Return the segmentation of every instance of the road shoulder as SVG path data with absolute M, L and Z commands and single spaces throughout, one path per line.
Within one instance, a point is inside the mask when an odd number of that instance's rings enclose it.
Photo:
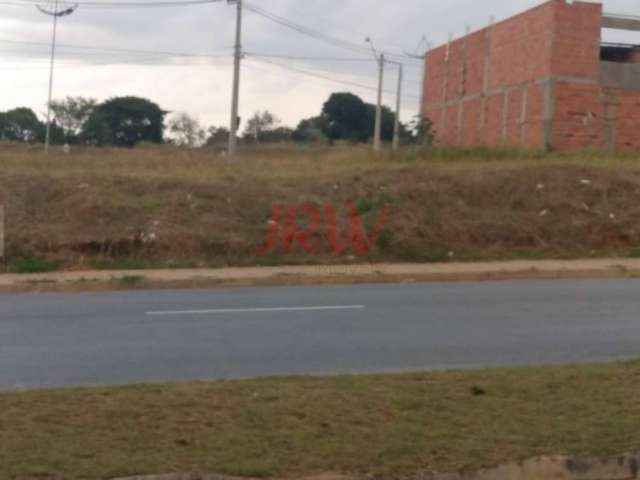
M 0 292 L 37 292 L 82 291 L 163 288 L 204 288 L 246 286 L 271 286 L 376 283 L 402 283 L 542 279 L 619 278 L 640 278 L 640 259 L 614 259 L 552 260 L 431 264 L 366 264 L 202 269 L 115 270 L 111 271 L 73 271 L 27 274 L 0 274 Z

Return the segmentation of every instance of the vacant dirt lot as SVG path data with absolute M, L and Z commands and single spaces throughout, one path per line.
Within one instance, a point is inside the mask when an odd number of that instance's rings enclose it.
M 374 159 L 366 148 L 334 148 L 274 147 L 245 153 L 235 165 L 229 165 L 215 152 L 161 148 L 126 150 L 79 150 L 67 155 L 58 152 L 46 158 L 37 147 L 0 145 L 0 202 L 6 207 L 6 271 L 29 272 L 54 269 L 175 267 L 370 262 L 421 262 L 512 259 L 517 258 L 569 258 L 640 255 L 640 163 L 633 158 L 608 158 L 595 155 L 571 156 L 544 156 L 486 152 L 466 153 L 439 152 L 426 156 L 411 152 Z M 266 254 L 259 251 L 277 225 L 270 221 L 273 205 L 283 205 L 281 223 L 285 225 L 288 206 L 307 206 L 297 212 L 296 221 L 300 228 L 317 227 L 308 240 L 315 253 L 309 254 L 301 246 L 305 238 L 291 234 L 292 250 L 286 254 L 283 249 L 285 227 L 279 231 L 273 249 Z M 357 250 L 358 243 L 347 214 L 357 212 L 367 235 L 363 241 L 376 244 L 367 254 Z M 335 224 L 326 208 L 327 204 L 335 208 Z M 349 247 L 336 254 L 331 245 Z M 384 207 L 390 208 L 386 222 L 382 223 Z

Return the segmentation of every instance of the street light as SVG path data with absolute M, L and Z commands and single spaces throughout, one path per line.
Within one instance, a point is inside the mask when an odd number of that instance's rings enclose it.
M 56 46 L 57 26 L 58 18 L 71 15 L 78 7 L 78 4 L 71 4 L 58 0 L 52 0 L 36 5 L 39 11 L 53 18 L 53 27 L 51 47 L 51 53 L 49 79 L 48 93 L 47 112 L 46 134 L 45 139 L 45 152 L 48 153 L 51 137 L 51 109 L 53 85 L 54 67 Z

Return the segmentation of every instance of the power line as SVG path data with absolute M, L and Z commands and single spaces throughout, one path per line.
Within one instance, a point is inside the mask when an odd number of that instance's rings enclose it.
M 266 54 L 254 52 L 244 52 L 248 55 L 258 56 L 262 58 L 270 58 L 292 60 L 308 61 L 333 62 L 366 62 L 370 63 L 375 61 L 375 59 L 367 58 L 326 57 L 305 56 L 301 56 L 282 54 Z
M 146 56 L 139 53 L 135 54 L 121 53 L 85 52 L 67 51 L 57 52 L 58 56 L 68 61 L 92 62 L 94 60 L 105 60 L 113 62 L 124 60 L 128 63 L 135 63 L 136 60 L 150 57 L 160 62 L 164 60 L 164 64 L 171 64 L 172 61 L 191 61 L 195 64 L 211 59 L 226 58 L 230 58 L 228 54 L 224 54 L 201 56 L 174 56 L 149 52 Z M 9 61 L 13 58 L 19 59 L 23 62 L 32 62 L 45 61 L 46 51 L 38 51 L 14 50 L 4 48 L 0 45 L 0 59 L 4 58 L 4 62 Z
M 220 60 L 229 59 L 227 55 L 218 57 L 208 57 L 203 61 L 194 61 L 196 59 L 180 58 L 173 62 L 168 61 L 165 57 L 152 56 L 147 58 L 138 56 L 134 57 L 117 57 L 113 59 L 97 58 L 85 59 L 63 58 L 61 61 L 70 67 L 73 66 L 81 67 L 95 65 L 153 65 L 170 67 L 177 66 L 207 66 L 221 64 Z M 5 61 L 0 64 L 4 66 L 12 65 L 23 66 L 38 65 L 48 63 L 48 60 L 42 59 L 36 59 L 16 61 Z
M 296 62 L 326 62 L 331 63 L 335 62 L 344 64 L 345 63 L 363 63 L 370 64 L 377 61 L 375 58 L 351 57 L 352 58 L 344 57 L 333 57 L 311 56 L 280 54 L 265 54 L 249 51 L 245 51 L 246 55 L 265 59 L 288 60 Z M 370 75 L 365 75 L 358 73 L 348 72 L 350 76 L 370 78 Z M 339 73 L 333 71 L 329 73 Z
M 193 53 L 177 52 L 154 50 L 143 50 L 123 48 L 116 48 L 92 46 L 87 46 L 68 44 L 58 44 L 59 48 L 74 50 L 81 50 L 110 53 L 141 54 L 145 55 L 152 54 L 173 57 L 217 57 L 216 52 L 220 52 L 229 50 L 233 47 L 222 47 L 209 53 Z M 41 46 L 48 47 L 48 43 L 44 42 L 24 41 L 4 39 L 0 39 L 0 43 L 15 45 L 34 46 Z
M 314 22 L 319 22 L 330 26 L 335 29 L 340 30 L 343 32 L 348 32 L 350 35 L 357 34 L 362 38 L 369 37 L 373 38 L 382 45 L 383 44 L 393 48 L 404 52 L 405 47 L 394 43 L 392 43 L 385 39 L 375 37 L 365 32 L 357 30 L 353 28 L 353 23 L 352 21 L 348 27 L 346 23 L 342 23 L 339 25 L 333 20 L 331 20 L 313 15 Z M 286 11 L 296 12 L 300 15 L 307 16 L 305 15 L 309 12 L 289 6 Z
M 331 82 L 344 84 L 359 88 L 370 90 L 377 90 L 377 89 L 369 85 L 342 79 L 337 79 L 329 76 L 322 73 L 314 72 L 283 64 L 260 57 L 253 56 L 253 58 L 261 62 L 282 68 L 293 72 L 322 79 Z
M 344 49 L 360 53 L 370 53 L 369 48 L 357 43 L 330 36 L 324 33 L 310 28 L 294 22 L 286 18 L 268 11 L 251 3 L 245 2 L 244 4 L 246 9 L 273 22 L 302 34 L 325 42 Z M 391 57 L 401 58 L 405 60 L 415 60 L 405 54 L 399 54 L 392 52 L 381 52 Z
M 232 63 L 230 59 L 221 61 L 209 62 L 205 64 L 199 63 L 190 63 L 170 64 L 158 61 L 154 58 L 144 59 L 137 58 L 129 60 L 125 59 L 119 62 L 105 61 L 93 62 L 89 63 L 67 62 L 58 62 L 55 69 L 83 69 L 88 68 L 125 65 L 135 67 L 162 67 L 167 68 L 182 67 L 199 67 L 215 65 L 221 65 L 226 66 Z M 47 69 L 48 65 L 39 62 L 31 65 L 20 64 L 11 66 L 11 71 L 34 70 L 40 70 Z
M 365 63 L 365 61 L 368 67 L 372 62 L 376 62 L 376 58 L 355 58 L 333 57 L 296 56 L 292 55 L 279 55 L 263 54 L 245 51 L 246 55 L 265 59 L 286 60 L 303 63 L 316 62 L 327 63 L 337 62 L 340 64 L 360 62 Z M 369 80 L 372 76 L 369 74 L 357 73 L 352 71 L 346 72 L 325 69 L 324 72 L 328 74 L 346 74 L 352 77 L 360 77 Z M 392 62 L 398 64 L 401 62 Z M 293 64 L 291 65 L 294 67 L 297 65 Z
M 152 66 L 173 66 L 166 62 L 159 62 L 161 58 L 176 58 L 184 60 L 179 65 L 198 66 L 211 64 L 193 63 L 182 63 L 188 59 L 218 59 L 227 58 L 229 54 L 217 54 L 213 52 L 228 50 L 232 47 L 222 47 L 221 49 L 206 53 L 193 53 L 143 50 L 74 45 L 65 44 L 58 47 L 74 50 L 79 50 L 78 54 L 82 56 L 99 56 L 104 53 L 122 55 L 152 55 L 152 58 L 140 59 L 136 56 L 129 56 L 121 60 L 123 64 L 145 65 Z M 333 57 L 323 57 L 261 54 L 252 52 L 244 52 L 247 56 L 255 59 L 302 75 L 311 76 L 335 83 L 343 84 L 374 91 L 375 87 L 361 83 L 337 78 L 329 76 L 331 72 L 321 72 L 307 70 L 273 61 L 270 59 L 331 62 L 335 61 L 346 62 L 371 62 L 375 59 Z M 71 63 L 61 66 L 67 68 L 115 65 L 121 59 L 117 59 L 111 62 L 98 62 L 82 65 Z M 0 39 L 0 43 L 33 46 L 46 46 L 46 42 L 34 42 Z M 12 54 L 30 53 L 15 49 Z M 37 69 L 42 67 L 34 66 L 19 69 Z M 420 98 L 416 95 L 407 95 L 413 98 Z M 394 93 L 389 90 L 384 93 Z M 218 61 L 214 64 L 223 64 Z M 74 54 L 77 52 L 68 52 Z M 31 61 L 39 61 L 35 59 Z
M 173 0 L 159 1 L 155 0 L 147 2 L 139 1 L 128 1 L 120 2 L 93 0 L 80 0 L 73 3 L 80 6 L 90 8 L 151 8 L 178 7 L 209 4 L 220 2 L 224 0 Z M 1 0 L 0 5 L 18 6 L 25 7 L 33 7 L 38 4 L 38 0 Z
M 245 8 L 280 25 L 288 28 L 307 36 L 324 41 L 338 47 L 361 53 L 365 53 L 369 51 L 362 46 L 351 42 L 331 37 L 321 32 L 316 31 L 293 22 L 285 18 L 269 12 L 252 4 L 245 2 Z
M 295 73 L 318 78 L 331 82 L 347 85 L 354 87 L 371 91 L 377 91 L 378 89 L 374 86 L 348 80 L 344 79 L 338 79 L 327 74 L 319 72 L 302 69 L 270 60 L 259 56 L 252 55 L 251 57 L 263 63 L 269 64 Z M 390 94 L 394 94 L 395 92 L 384 89 L 384 93 Z M 407 95 L 418 100 L 420 97 L 416 95 Z

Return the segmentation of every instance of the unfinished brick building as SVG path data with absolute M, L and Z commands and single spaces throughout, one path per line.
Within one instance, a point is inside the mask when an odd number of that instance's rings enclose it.
M 640 19 L 603 14 L 602 2 L 551 0 L 533 9 L 432 50 L 426 56 L 426 70 L 422 113 L 434 123 L 437 143 L 441 145 L 469 147 L 478 146 L 568 150 L 575 149 L 591 149 L 615 151 L 640 150 L 640 47 L 623 44 L 605 44 L 601 42 L 603 28 L 640 31 Z

